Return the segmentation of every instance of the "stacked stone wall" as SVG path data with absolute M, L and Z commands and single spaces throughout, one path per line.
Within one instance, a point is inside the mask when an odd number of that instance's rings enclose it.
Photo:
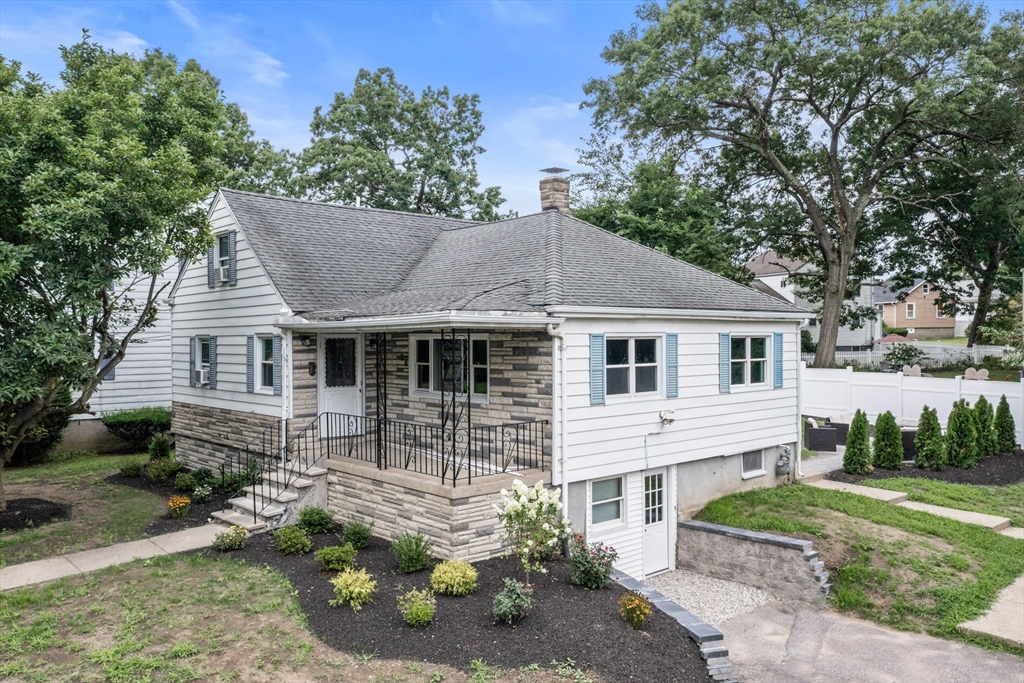
M 280 419 L 275 417 L 181 402 L 173 402 L 172 430 L 175 436 L 177 458 L 190 468 L 206 467 L 216 471 L 226 459 L 262 434 L 272 425 L 280 426 Z

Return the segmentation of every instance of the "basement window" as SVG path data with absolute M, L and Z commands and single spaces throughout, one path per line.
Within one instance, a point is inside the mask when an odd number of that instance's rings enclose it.
M 591 524 L 596 525 L 610 524 L 623 521 L 623 477 L 614 478 L 595 481 L 591 482 Z
M 766 471 L 764 467 L 764 457 L 763 450 L 747 451 L 741 454 L 741 462 L 742 478 L 746 479 L 765 475 Z

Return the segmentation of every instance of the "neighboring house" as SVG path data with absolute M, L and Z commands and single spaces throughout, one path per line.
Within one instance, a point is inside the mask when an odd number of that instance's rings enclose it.
M 895 288 L 889 282 L 875 287 L 874 295 L 875 305 L 881 319 L 891 328 L 906 328 L 909 336 L 919 339 L 947 339 L 955 336 L 956 326 L 956 315 L 946 315 L 937 300 L 940 293 L 929 283 L 919 279 L 911 287 Z
M 792 279 L 792 275 L 810 272 L 813 265 L 780 256 L 772 249 L 755 257 L 744 265 L 754 277 L 752 286 L 761 291 L 772 293 L 811 312 L 820 309 L 820 304 L 813 304 L 801 295 Z M 875 339 L 882 336 L 880 322 L 876 320 L 865 320 L 862 326 L 855 328 L 848 326 L 841 326 L 838 332 L 836 351 L 857 351 L 871 349 Z M 873 308 L 873 284 L 863 284 L 860 293 L 853 301 L 853 305 Z M 813 342 L 817 343 L 820 335 L 819 320 L 811 314 L 808 327 Z
M 233 472 L 250 462 L 264 470 L 263 483 L 219 518 L 253 527 L 283 524 L 315 494 L 340 522 L 355 516 L 375 523 L 375 534 L 420 531 L 434 541 L 436 555 L 474 560 L 495 554 L 501 546 L 493 504 L 516 477 L 562 486 L 573 529 L 617 548 L 620 569 L 640 577 L 674 567 L 676 519 L 729 492 L 777 484 L 776 462 L 782 453 L 798 451 L 797 377 L 798 329 L 806 311 L 567 216 L 568 180 L 548 177 L 541 182 L 544 212 L 490 223 L 309 202 L 227 190 L 217 192 L 209 214 L 218 243 L 205 260 L 184 269 L 172 295 L 174 423 L 178 457 L 189 465 Z M 274 461 L 284 451 L 291 465 Z

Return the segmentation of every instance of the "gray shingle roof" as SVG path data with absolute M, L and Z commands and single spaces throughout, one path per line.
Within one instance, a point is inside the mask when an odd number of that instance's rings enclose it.
M 781 256 L 772 249 L 755 256 L 743 266 L 756 277 L 781 274 L 789 274 L 803 267 L 806 263 L 787 257 Z
M 895 303 L 925 281 L 922 279 L 915 279 L 914 283 L 910 287 L 895 288 L 892 282 L 885 282 L 880 285 L 873 286 L 873 300 L 874 304 Z
M 777 312 L 790 314 L 802 311 L 793 305 L 685 263 L 553 210 L 492 223 L 477 223 L 432 216 L 301 201 L 230 190 L 221 190 L 243 231 L 291 309 L 312 319 L 335 320 L 347 317 L 409 314 L 452 310 L 538 312 L 551 305 Z

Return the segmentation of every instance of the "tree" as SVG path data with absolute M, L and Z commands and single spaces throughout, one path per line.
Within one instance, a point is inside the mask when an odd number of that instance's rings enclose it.
M 288 150 L 276 150 L 268 140 L 257 140 L 246 115 L 236 103 L 228 103 L 225 108 L 225 124 L 221 134 L 224 146 L 223 167 L 219 180 L 222 187 L 282 196 L 287 196 L 294 193 L 295 158 Z
M 889 186 L 904 167 L 947 159 L 961 124 L 1002 87 L 991 75 L 984 10 L 956 0 L 889 2 L 884 0 L 670 1 L 666 7 L 650 1 L 637 12 L 644 25 L 614 34 L 602 57 L 620 71 L 585 85 L 597 132 L 590 145 L 597 149 L 619 136 L 628 144 L 653 147 L 700 161 L 731 185 L 737 198 L 761 209 L 752 222 L 764 243 L 784 255 L 813 263 L 818 269 L 823 311 L 815 367 L 831 367 L 845 300 L 858 290 L 857 277 L 884 235 L 870 219 L 873 210 L 895 199 Z
M 636 165 L 623 181 L 608 185 L 595 183 L 592 174 L 583 175 L 583 187 L 594 191 L 594 196 L 573 211 L 573 215 L 585 221 L 699 267 L 744 283 L 750 280 L 749 273 L 733 259 L 738 246 L 737 239 L 725 228 L 726 218 L 723 206 L 709 191 L 692 184 L 685 184 L 676 169 L 674 158 L 666 156 L 660 159 L 642 162 Z
M 477 95 L 450 95 L 448 88 L 426 88 L 418 98 L 411 89 L 396 82 L 393 70 L 384 67 L 373 73 L 360 69 L 351 94 L 339 92 L 327 112 L 317 106 L 310 128 L 313 136 L 311 145 L 300 154 L 296 191 L 312 199 L 353 204 L 358 198 L 365 206 L 480 220 L 492 220 L 498 217 L 497 209 L 504 201 L 497 186 L 480 189 L 475 158 L 486 150 L 477 143 L 484 129 Z
M 915 450 L 914 463 L 920 468 L 932 471 L 940 471 L 945 468 L 947 460 L 946 449 L 936 409 L 925 406 L 919 420 L 917 432 L 915 436 Z
M 980 396 L 974 405 L 975 420 L 978 432 L 977 444 L 979 457 L 986 457 L 996 454 L 998 447 L 998 441 L 996 432 L 993 408 L 984 396 Z
M 869 424 L 865 413 L 858 409 L 851 423 L 847 436 L 846 446 L 843 457 L 843 471 L 849 474 L 862 475 L 868 475 L 872 469 L 871 464 L 872 460 L 870 446 Z
M 170 258 L 194 258 L 206 248 L 210 231 L 201 199 L 209 193 L 220 166 L 222 149 L 218 133 L 224 115 L 215 80 L 191 63 L 181 69 L 173 57 L 154 50 L 140 59 L 103 50 L 85 35 L 79 44 L 61 49 L 64 65 L 62 90 L 50 88 L 32 74 L 22 75 L 19 63 L 0 58 L 0 214 L 0 472 L 20 443 L 34 436 L 50 417 L 85 412 L 98 383 L 120 362 L 135 335 L 155 322 L 158 275 Z M 79 393 L 67 406 L 57 405 L 54 400 L 68 389 Z M 0 510 L 7 507 L 0 478 Z
M 978 458 L 977 427 L 975 415 L 964 399 L 960 399 L 955 402 L 947 423 L 946 445 L 947 449 L 947 461 L 950 466 L 964 469 L 973 467 Z
M 1001 398 L 995 413 L 995 429 L 997 436 L 997 450 L 1001 453 L 1013 453 L 1016 443 L 1016 435 L 1014 418 L 1012 416 L 1008 402 L 1004 394 Z
M 896 422 L 894 415 L 887 411 L 878 417 L 875 428 L 874 451 L 874 465 L 881 468 L 893 470 L 901 470 L 904 453 L 901 431 Z

